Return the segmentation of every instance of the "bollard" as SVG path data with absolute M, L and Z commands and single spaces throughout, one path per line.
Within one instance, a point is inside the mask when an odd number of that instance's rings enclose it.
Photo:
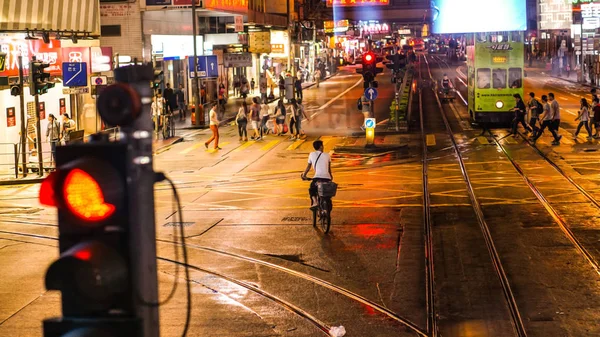
M 374 141 L 376 122 L 375 118 L 366 118 L 365 121 L 364 128 L 365 126 L 366 147 L 373 147 L 375 146 Z

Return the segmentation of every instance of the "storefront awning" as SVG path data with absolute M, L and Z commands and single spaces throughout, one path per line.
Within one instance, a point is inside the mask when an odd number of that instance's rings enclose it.
M 40 30 L 88 32 L 94 35 L 99 34 L 100 28 L 99 0 L 4 0 L 0 2 L 0 31 L 25 31 L 26 29 L 40 31 Z

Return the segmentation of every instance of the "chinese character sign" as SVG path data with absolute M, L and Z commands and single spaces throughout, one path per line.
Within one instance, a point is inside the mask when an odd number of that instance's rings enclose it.
M 50 64 L 46 71 L 55 76 L 59 76 L 63 73 L 61 68 L 62 60 L 60 41 L 52 40 L 50 44 L 46 44 L 41 40 L 28 40 L 16 39 L 5 37 L 0 37 L 0 53 L 6 54 L 4 60 L 4 71 L 0 71 L 0 76 L 19 76 L 18 59 L 19 54 L 23 57 L 23 64 L 25 69 L 29 69 L 29 62 L 32 56 L 36 56 L 39 61 Z
M 16 126 L 16 120 L 15 109 L 14 107 L 10 107 L 6 109 L 7 119 L 7 127 L 12 127 Z

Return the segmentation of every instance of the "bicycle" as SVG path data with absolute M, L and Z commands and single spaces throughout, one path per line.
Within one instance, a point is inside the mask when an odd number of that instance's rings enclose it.
M 163 117 L 162 134 L 164 139 L 168 139 L 173 135 L 171 135 L 173 128 L 173 121 L 172 114 L 165 114 Z
M 332 201 L 332 197 L 336 195 L 337 188 L 337 184 L 331 181 L 321 181 L 317 183 L 318 192 L 317 199 L 317 208 L 312 210 L 313 216 L 313 227 L 316 227 L 318 221 L 320 225 L 322 230 L 326 234 L 329 232 L 331 224 Z M 314 178 L 303 178 L 303 180 L 312 181 Z

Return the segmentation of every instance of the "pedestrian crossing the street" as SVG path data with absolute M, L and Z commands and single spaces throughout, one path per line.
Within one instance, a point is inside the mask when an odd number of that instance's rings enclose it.
M 225 151 L 233 153 L 238 153 L 250 151 L 257 151 L 266 152 L 274 149 L 281 144 L 286 144 L 287 146 L 281 149 L 287 151 L 306 150 L 302 146 L 307 144 L 306 139 L 301 139 L 293 141 L 289 141 L 288 138 L 282 138 L 278 139 L 267 139 L 264 141 L 259 141 L 251 140 L 243 143 L 227 142 L 220 142 L 219 147 Z M 182 155 L 192 155 L 198 152 L 203 152 L 214 153 L 218 151 L 212 148 L 204 149 L 204 142 L 200 142 L 193 145 L 185 147 L 182 151 L 177 152 Z M 327 147 L 333 147 L 337 142 L 343 139 L 340 137 L 321 137 Z

